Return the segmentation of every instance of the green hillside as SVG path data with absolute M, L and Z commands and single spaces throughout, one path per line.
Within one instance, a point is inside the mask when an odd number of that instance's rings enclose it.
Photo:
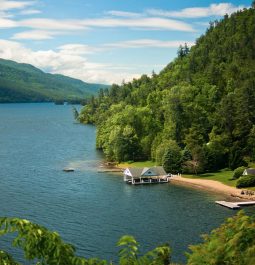
M 95 123 L 97 127 L 97 148 L 102 149 L 108 159 L 118 161 L 127 161 L 152 160 L 159 164 L 165 165 L 169 171 L 181 170 L 185 172 L 200 172 L 228 167 L 232 169 L 255 160 L 255 8 L 250 8 L 225 17 L 220 21 L 211 23 L 205 34 L 200 37 L 191 49 L 185 46 L 178 49 L 178 57 L 157 75 L 153 73 L 152 78 L 145 75 L 138 79 L 120 86 L 114 85 L 109 89 L 100 92 L 97 98 L 92 98 L 89 105 L 84 108 L 80 114 L 80 121 L 86 123 Z
M 31 65 L 18 63 L 8 60 L 0 59 L 0 102 L 33 102 L 56 101 L 60 101 L 79 102 L 97 93 L 100 88 L 106 88 L 109 86 L 97 84 L 91 84 L 72 78 L 57 74 L 53 74 L 45 73 L 39 69 Z

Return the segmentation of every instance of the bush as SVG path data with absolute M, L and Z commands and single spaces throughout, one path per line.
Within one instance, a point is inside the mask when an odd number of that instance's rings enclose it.
M 218 228 L 214 230 L 208 235 L 203 236 L 203 243 L 189 247 L 191 251 L 190 253 L 187 253 L 188 257 L 187 265 L 199 265 L 203 264 L 212 265 L 221 265 L 225 264 L 238 265 L 255 265 L 255 257 L 254 253 L 255 243 L 255 239 L 254 235 L 255 231 L 255 218 L 253 217 L 245 216 L 244 211 L 240 211 L 235 217 L 229 218 Z
M 243 176 L 238 179 L 236 186 L 238 188 L 242 188 L 255 186 L 255 176 L 251 175 L 245 175 L 247 176 Z
M 233 174 L 232 179 L 237 179 L 242 176 L 244 171 L 246 168 L 247 167 L 241 166 L 243 167 L 239 167 L 235 169 Z

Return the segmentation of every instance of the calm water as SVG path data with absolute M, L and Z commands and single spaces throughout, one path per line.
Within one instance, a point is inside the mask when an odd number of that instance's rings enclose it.
M 209 231 L 223 222 L 226 217 L 231 216 L 234 212 L 214 204 L 215 199 L 221 199 L 220 195 L 214 195 L 192 189 L 175 186 L 168 184 L 135 187 L 126 185 L 119 175 L 96 173 L 102 157 L 95 149 L 95 128 L 91 126 L 85 126 L 74 123 L 71 106 L 56 106 L 52 104 L 1 104 L 0 109 L 0 161 L 1 165 L 0 176 L 0 215 L 22 217 L 41 224 L 59 232 L 65 240 L 76 246 L 78 254 L 88 257 L 96 256 L 108 259 L 113 259 L 117 252 L 115 245 L 120 236 L 126 234 L 134 235 L 146 251 L 161 243 L 170 242 L 173 249 L 173 257 L 175 261 L 184 262 L 185 258 L 183 254 L 189 244 L 199 242 L 199 235 Z M 75 173 L 66 173 L 61 170 L 68 166 L 76 168 Z M 1 240 L 0 247 L 10 251 L 7 240 Z M 16 256 L 21 254 L 12 251 Z

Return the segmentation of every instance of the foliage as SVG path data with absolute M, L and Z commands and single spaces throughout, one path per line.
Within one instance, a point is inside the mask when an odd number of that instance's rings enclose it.
M 101 88 L 108 88 L 105 85 L 91 84 L 72 78 L 61 75 L 56 75 L 45 73 L 31 65 L 25 64 L 21 64 L 8 60 L 0 59 L 0 102 L 45 102 L 51 101 L 62 102 L 67 101 L 71 103 L 85 103 L 85 99 L 96 93 Z
M 233 174 L 232 179 L 236 179 L 240 178 L 243 174 L 243 173 L 246 168 L 247 167 L 239 167 L 235 169 Z
M 251 265 L 255 264 L 255 217 L 246 216 L 242 210 L 237 215 L 232 218 L 228 218 L 220 227 L 212 231 L 210 235 L 203 235 L 204 242 L 190 247 L 191 252 L 187 253 L 188 259 L 188 265 L 196 265 L 200 264 L 213 265 L 222 265 L 226 264 L 237 265 Z M 98 259 L 88 259 L 81 257 L 75 255 L 75 248 L 71 245 L 64 242 L 56 232 L 52 232 L 41 226 L 19 218 L 0 218 L 0 236 L 10 233 L 14 233 L 13 246 L 21 248 L 24 252 L 25 259 L 38 265 L 113 265 L 113 263 Z M 126 235 L 121 238 L 117 244 L 120 248 L 119 255 L 119 265 L 166 265 L 170 264 L 171 254 L 171 248 L 167 245 L 159 246 L 143 255 L 139 254 L 139 245 L 133 236 Z M 12 258 L 11 255 L 1 250 L 0 253 L 0 264 L 9 265 L 21 265 Z
M 247 149 L 249 153 L 249 155 L 252 161 L 255 161 L 255 125 L 253 125 L 248 136 L 247 144 L 247 146 L 248 144 Z
M 246 216 L 242 210 L 237 215 L 232 218 L 228 218 L 220 227 L 214 230 L 208 235 L 204 235 L 203 238 L 204 242 L 200 244 L 196 245 L 190 246 L 191 253 L 187 253 L 188 259 L 187 265 L 191 265 L 205 264 L 212 265 L 225 265 L 229 264 L 234 265 L 251 265 L 255 264 L 255 218 L 253 217 Z
M 172 141 L 171 145 L 169 147 L 166 151 L 163 157 L 163 166 L 166 172 L 171 173 L 176 173 L 179 171 L 181 163 L 182 156 L 181 152 L 181 148 L 178 146 L 176 142 Z
M 142 256 L 138 256 L 138 244 L 134 237 L 126 235 L 121 238 L 117 244 L 117 246 L 122 247 L 122 248 L 119 252 L 120 259 L 119 260 L 119 264 L 122 265 L 168 265 L 170 262 L 170 253 L 171 253 L 170 249 L 168 245 L 160 246 Z
M 251 187 L 255 186 L 255 176 L 253 175 L 247 175 L 240 177 L 237 182 L 236 185 L 237 188 L 240 188 Z
M 219 21 L 212 22 L 204 35 L 197 39 L 196 44 L 189 49 L 186 45 L 179 48 L 177 58 L 163 69 L 158 75 L 153 73 L 152 78 L 142 74 L 141 78 L 119 85 L 113 85 L 108 89 L 101 90 L 97 97 L 93 97 L 80 113 L 80 122 L 93 123 L 97 126 L 97 147 L 103 150 L 109 160 L 125 161 L 132 160 L 136 161 L 147 160 L 152 160 L 159 164 L 163 165 L 163 158 L 169 148 L 169 141 L 175 141 L 182 150 L 188 150 L 191 156 L 182 161 L 183 169 L 195 172 L 212 171 L 227 167 L 232 169 L 246 165 L 246 160 L 255 160 L 255 44 L 255 8 L 249 8 L 232 14 Z
M 36 262 L 37 265 L 102 265 L 113 264 L 96 258 L 88 259 L 81 257 L 75 255 L 75 249 L 72 245 L 65 243 L 57 233 L 49 231 L 44 227 L 30 222 L 30 221 L 17 218 L 0 218 L 0 236 L 10 233 L 14 233 L 15 237 L 12 243 L 14 247 L 20 247 L 24 252 L 24 256 L 26 260 Z M 170 257 L 171 251 L 169 245 L 160 246 L 149 252 L 144 255 L 139 255 L 138 244 L 132 236 L 123 236 L 119 241 L 117 245 L 122 248 L 119 253 L 119 265 L 168 265 L 170 262 Z M 0 264 L 9 265 L 20 265 L 11 256 L 11 255 L 3 251 L 0 251 Z
M 20 219 L 16 218 L 0 218 L 0 236 L 4 235 L 8 233 L 13 233 L 17 236 L 14 238 L 12 243 L 14 247 L 20 247 L 24 252 L 24 256 L 26 260 L 32 261 L 36 261 L 38 265 L 80 265 L 103 265 L 108 263 L 105 261 L 101 261 L 97 259 L 86 259 L 75 255 L 75 248 L 71 245 L 64 242 L 61 238 L 56 232 L 52 232 L 41 226 L 32 223 L 27 220 Z M 6 263 L 6 265 L 11 265 L 18 264 L 11 257 L 8 253 L 1 252 L 1 257 Z
M 79 113 L 77 109 L 73 106 L 72 109 L 74 117 L 75 120 L 78 121 L 79 121 Z

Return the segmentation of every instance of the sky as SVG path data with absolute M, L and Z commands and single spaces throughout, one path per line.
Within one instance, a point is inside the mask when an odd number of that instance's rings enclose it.
M 200 35 L 204 33 L 210 22 L 221 18 L 225 15 L 250 6 L 252 1 L 245 1 L 234 0 L 228 2 L 205 0 L 105 0 L 0 0 L 0 58 L 8 59 L 23 63 L 29 63 L 47 72 L 63 74 L 92 83 L 118 84 L 129 81 L 143 74 L 151 74 L 153 70 L 157 73 L 176 57 L 178 47 L 186 43 L 190 47 Z

